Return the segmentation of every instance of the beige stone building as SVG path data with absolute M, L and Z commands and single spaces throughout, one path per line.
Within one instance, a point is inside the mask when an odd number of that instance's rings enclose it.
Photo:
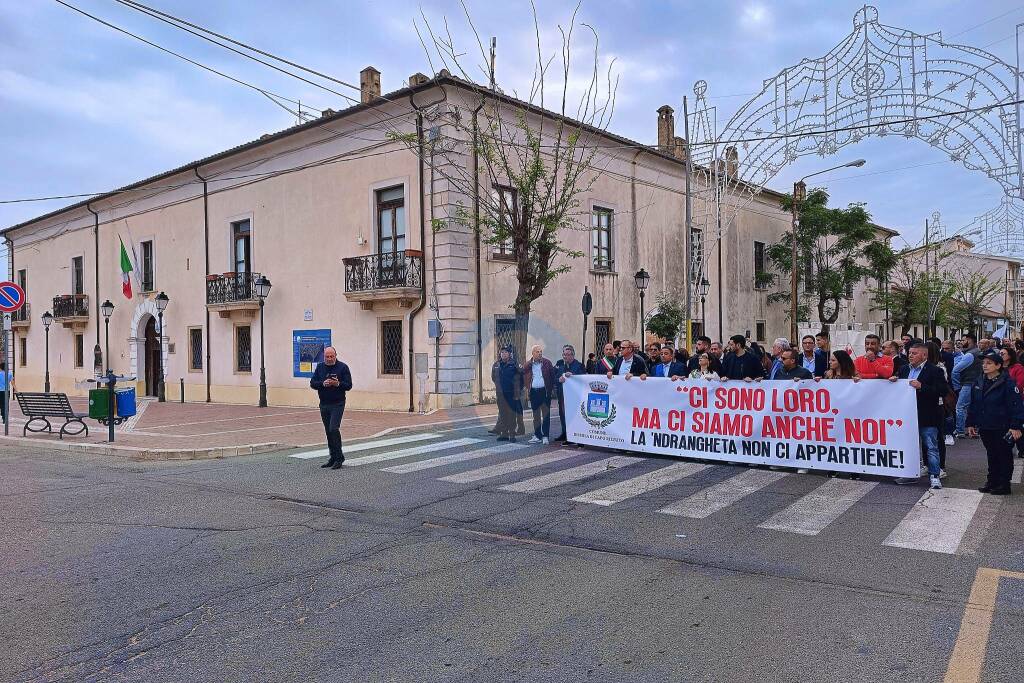
M 482 242 L 475 230 L 452 223 L 440 231 L 431 228 L 474 200 L 447 182 L 430 159 L 409 148 L 407 140 L 443 140 L 466 149 L 466 170 L 474 168 L 468 142 L 480 91 L 448 75 L 410 77 L 411 86 L 380 96 L 380 74 L 371 68 L 362 72 L 363 101 L 341 112 L 326 111 L 319 118 L 6 229 L 11 277 L 25 285 L 29 307 L 15 318 L 14 369 L 19 390 L 41 389 L 46 364 L 41 313 L 51 310 L 56 319 L 49 332 L 49 366 L 53 390 L 80 396 L 108 342 L 100 306 L 107 299 L 115 305 L 109 321 L 109 362 L 115 371 L 136 377 L 138 393 L 153 396 L 162 367 L 168 400 L 206 401 L 256 404 L 262 354 L 271 405 L 310 405 L 317 399 L 308 386 L 308 374 L 324 344 L 334 344 L 354 375 L 351 407 L 407 410 L 472 404 L 494 395 L 489 375 L 498 343 L 510 335 L 515 278 L 506 253 Z M 683 297 L 687 273 L 685 234 L 685 165 L 664 108 L 658 114 L 659 146 L 646 146 L 606 132 L 585 128 L 586 143 L 601 147 L 593 182 L 580 208 L 579 230 L 565 231 L 563 242 L 582 253 L 534 305 L 529 334 L 555 360 L 563 343 L 583 344 L 580 299 L 588 287 L 594 303 L 585 345 L 588 352 L 607 340 L 640 337 L 639 299 L 631 276 L 642 267 L 652 274 L 647 313 L 661 291 Z M 752 284 L 759 251 L 790 227 L 777 194 L 766 190 L 743 208 L 720 242 L 722 269 L 709 247 L 707 277 L 714 286 L 704 305 L 705 330 L 716 338 L 750 330 L 753 337 L 768 341 L 789 331 L 784 306 L 770 307 Z M 133 255 L 132 298 L 122 295 L 120 243 Z M 496 94 L 489 95 L 538 119 L 557 116 Z M 255 283 L 262 275 L 273 284 L 261 317 Z M 169 297 L 160 334 L 155 296 L 160 291 Z M 701 306 L 695 293 L 693 319 L 701 322 Z M 703 235 L 694 234 L 695 243 L 712 244 Z

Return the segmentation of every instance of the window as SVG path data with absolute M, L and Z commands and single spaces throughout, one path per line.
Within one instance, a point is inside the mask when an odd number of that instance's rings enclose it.
M 609 209 L 595 207 L 592 212 L 591 231 L 592 253 L 592 269 L 610 271 L 614 268 L 612 245 L 613 212 Z
M 85 293 L 84 284 L 84 259 L 81 255 L 72 258 L 71 268 L 72 272 L 72 293 L 80 295 Z
M 514 336 L 515 322 L 514 318 L 495 318 L 495 331 L 494 335 L 495 343 L 495 358 L 498 359 L 500 350 L 514 343 Z
M 17 271 L 17 283 L 22 289 L 22 290 L 27 292 L 27 272 L 24 268 Z
M 201 371 L 203 368 L 203 328 L 193 327 L 188 329 L 189 349 L 189 371 Z
M 251 327 L 247 325 L 235 327 L 235 342 L 236 372 L 251 372 Z
M 74 334 L 74 368 L 80 368 L 84 367 L 84 334 Z
M 758 241 L 754 241 L 753 244 L 754 289 L 764 289 L 763 283 L 759 281 L 767 271 L 765 243 Z
M 809 253 L 805 253 L 803 261 L 803 272 L 801 276 L 803 280 L 804 288 L 804 292 L 813 292 L 816 290 L 815 286 L 814 265 L 813 256 Z
M 853 299 L 853 292 L 855 281 L 853 280 L 848 280 L 845 285 L 844 295 L 846 299 Z M 851 261 L 848 260 L 843 263 L 843 270 L 848 271 L 853 265 Z
M 140 243 L 141 253 L 141 281 L 142 291 L 146 292 L 150 292 L 154 290 L 154 264 L 153 241 L 144 241 Z
M 608 320 L 597 320 L 595 323 L 595 352 L 598 357 L 602 355 L 605 344 L 609 343 L 613 340 L 612 335 L 612 323 Z
M 404 206 L 404 186 L 398 186 L 376 191 L 378 253 L 383 254 L 394 254 L 406 250 L 406 242 Z
M 494 196 L 498 211 L 499 220 L 507 236 L 501 242 L 492 245 L 492 255 L 498 258 L 514 258 L 513 249 L 513 239 L 510 232 L 513 228 L 513 217 L 518 215 L 519 211 L 517 191 L 513 188 L 497 185 L 494 188 Z
M 403 369 L 403 325 L 401 320 L 382 320 L 380 329 L 381 347 L 381 375 L 403 375 Z
M 233 264 L 232 265 L 233 271 L 237 273 L 249 273 L 252 271 L 251 256 L 251 221 L 247 219 L 232 223 Z
M 764 343 L 766 340 L 766 320 L 757 320 L 755 325 L 756 329 L 755 340 L 760 343 Z
M 19 337 L 19 349 L 20 353 L 19 364 L 22 368 L 23 367 L 27 366 L 27 337 Z

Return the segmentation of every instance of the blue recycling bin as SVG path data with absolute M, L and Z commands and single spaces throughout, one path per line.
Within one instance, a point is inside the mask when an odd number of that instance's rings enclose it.
M 136 406 L 136 392 L 135 387 L 115 388 L 115 403 L 117 416 L 125 418 L 133 416 L 137 413 Z

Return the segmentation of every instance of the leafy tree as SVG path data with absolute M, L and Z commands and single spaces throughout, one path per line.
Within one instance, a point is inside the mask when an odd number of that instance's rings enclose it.
M 829 196 L 825 190 L 816 188 L 809 191 L 800 208 L 800 220 L 795 236 L 800 263 L 800 295 L 809 298 L 807 304 L 798 301 L 798 317 L 805 319 L 809 308 L 813 306 L 824 329 L 837 321 L 841 302 L 859 281 L 870 278 L 884 280 L 896 263 L 896 256 L 885 240 L 879 237 L 863 204 L 851 204 L 846 208 L 829 208 Z M 778 273 L 791 273 L 793 232 L 788 230 L 779 241 L 769 246 L 766 252 L 767 259 Z M 779 290 L 768 295 L 768 303 L 790 302 L 789 278 L 770 271 L 757 274 L 757 286 L 767 287 L 778 286 Z M 786 195 L 782 201 L 782 208 L 790 212 L 793 202 L 792 195 Z M 803 280 L 810 275 L 809 283 Z
M 880 286 L 871 290 L 872 310 L 886 310 L 894 330 L 898 328 L 901 335 L 907 333 L 913 325 L 928 325 L 930 301 L 935 298 L 940 302 L 934 315 L 935 324 L 948 326 L 943 318 L 944 306 L 952 292 L 952 277 L 940 264 L 953 252 L 937 244 L 922 249 L 917 248 L 899 253 L 894 266 Z
M 670 295 L 666 292 L 661 292 L 656 299 L 657 305 L 657 312 L 650 316 L 646 322 L 646 329 L 656 335 L 664 339 L 673 340 L 677 337 L 685 319 L 685 312 L 680 302 L 684 300 L 684 296 Z
M 951 295 L 943 308 L 942 316 L 946 325 L 952 329 L 976 331 L 991 298 L 1003 289 L 1004 283 L 992 279 L 980 272 L 960 272 L 952 281 Z

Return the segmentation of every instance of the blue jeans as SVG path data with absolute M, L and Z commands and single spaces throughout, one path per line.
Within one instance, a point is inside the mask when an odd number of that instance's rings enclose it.
M 958 397 L 956 407 L 956 433 L 963 434 L 966 429 L 966 420 L 969 407 L 971 401 L 972 387 L 969 383 L 961 387 Z
M 939 427 L 921 427 L 919 430 L 921 443 L 927 459 L 927 463 L 928 471 L 930 476 L 939 476 L 940 472 Z

